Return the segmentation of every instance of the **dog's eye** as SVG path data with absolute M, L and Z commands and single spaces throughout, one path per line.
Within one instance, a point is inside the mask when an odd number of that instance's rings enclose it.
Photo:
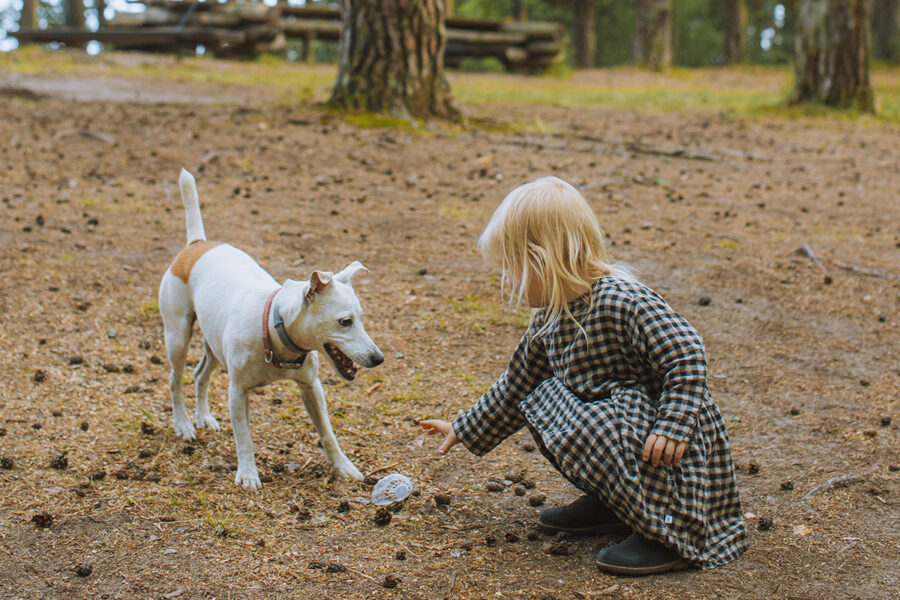
M 349 327 L 352 325 L 353 321 L 352 317 L 347 317 L 339 320 L 339 324 L 343 327 Z

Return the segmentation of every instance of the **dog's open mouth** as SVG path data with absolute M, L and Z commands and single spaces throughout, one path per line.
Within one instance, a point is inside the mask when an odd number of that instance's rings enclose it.
M 358 370 L 351 359 L 336 346 L 330 343 L 325 343 L 324 348 L 342 377 L 348 380 L 354 380 Z

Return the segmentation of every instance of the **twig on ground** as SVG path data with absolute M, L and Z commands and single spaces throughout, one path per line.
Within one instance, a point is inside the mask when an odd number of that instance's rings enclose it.
M 863 477 L 860 475 L 845 474 L 837 476 L 831 478 L 808 492 L 801 498 L 801 502 L 816 494 L 831 488 L 842 488 L 861 481 Z
M 830 259 L 825 259 L 829 262 L 839 268 L 866 275 L 891 280 L 900 280 L 900 275 L 888 273 L 881 269 L 875 268 L 862 267 Z
M 713 162 L 719 162 L 719 157 L 708 154 L 686 147 L 651 147 L 636 143 L 626 143 L 625 148 L 632 152 L 661 156 L 665 156 L 689 159 Z
M 390 464 L 379 467 L 371 471 L 367 474 L 367 478 L 369 476 L 375 475 L 374 474 L 394 467 L 399 464 L 399 462 L 395 462 Z
M 824 275 L 824 284 L 831 284 L 833 280 L 816 254 L 807 244 L 803 244 L 797 251 L 798 254 L 806 256 L 812 260 L 817 265 Z

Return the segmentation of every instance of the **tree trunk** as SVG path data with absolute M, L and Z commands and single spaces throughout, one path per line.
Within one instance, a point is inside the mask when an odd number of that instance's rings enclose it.
M 574 0 L 573 5 L 572 35 L 575 66 L 579 68 L 590 68 L 594 66 L 595 42 L 594 24 L 595 20 L 595 0 Z
M 104 14 L 107 6 L 106 0 L 94 0 L 94 5 L 97 11 L 98 27 L 103 29 L 107 24 L 106 18 Z
M 424 118 L 431 116 L 452 118 L 458 116 L 443 70 L 446 35 L 444 24 L 444 0 L 342 0 L 342 27 L 339 40 L 339 71 L 330 102 L 333 106 Z
M 20 31 L 33 30 L 36 22 L 35 16 L 36 0 L 23 0 L 23 8 L 20 16 L 19 29 Z
M 83 29 L 85 24 L 84 9 L 83 0 L 64 0 L 65 14 L 65 22 L 66 26 L 81 29 Z
M 796 81 L 793 96 L 794 102 L 816 102 L 840 108 L 855 108 L 863 111 L 874 112 L 874 98 L 869 76 L 869 0 L 802 0 L 799 12 L 795 62 Z
M 872 0 L 872 30 L 875 40 L 874 49 L 876 58 L 889 62 L 900 62 L 900 25 L 898 25 L 898 6 L 900 0 Z
M 526 9 L 525 5 L 524 0 L 511 0 L 510 7 L 510 16 L 516 21 L 526 21 Z
M 745 33 L 747 25 L 747 11 L 743 0 L 724 0 L 724 64 L 741 64 L 744 59 L 744 53 Z
M 634 48 L 634 59 L 637 64 L 659 70 L 669 67 L 672 61 L 672 0 L 636 0 Z

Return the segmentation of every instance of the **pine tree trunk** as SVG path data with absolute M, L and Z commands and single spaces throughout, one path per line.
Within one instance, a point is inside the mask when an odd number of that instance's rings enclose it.
M 840 108 L 853 108 L 870 112 L 874 112 L 874 98 L 869 76 L 869 0 L 802 0 L 799 12 L 795 62 L 796 81 L 793 96 L 794 102 L 816 102 Z
M 900 0 L 872 0 L 872 30 L 875 40 L 873 45 L 876 59 L 891 62 L 900 62 L 900 23 L 898 23 L 898 6 Z
M 458 116 L 443 70 L 446 35 L 444 27 L 444 0 L 342 0 L 342 28 L 339 41 L 339 71 L 330 104 L 339 107 L 423 118 L 434 116 L 450 118 Z
M 575 66 L 579 68 L 590 68 L 594 66 L 595 39 L 594 27 L 595 17 L 595 0 L 573 0 L 573 7 L 572 34 Z
M 510 16 L 516 21 L 526 21 L 526 8 L 523 0 L 511 0 L 510 7 Z
M 65 23 L 67 27 L 83 30 L 85 27 L 85 20 L 83 0 L 64 0 L 65 16 Z M 67 44 L 74 47 L 85 48 L 87 43 L 82 42 Z
M 672 0 L 636 0 L 634 48 L 634 59 L 637 64 L 659 70 L 669 67 L 672 61 L 672 17 L 673 13 Z
M 724 64 L 741 64 L 744 59 L 744 53 L 745 33 L 747 25 L 747 11 L 743 0 L 725 0 L 724 5 L 725 12 L 724 17 Z
M 20 16 L 19 27 L 19 31 L 33 30 L 36 22 L 36 14 L 35 10 L 36 6 L 36 0 L 23 0 L 23 8 Z

